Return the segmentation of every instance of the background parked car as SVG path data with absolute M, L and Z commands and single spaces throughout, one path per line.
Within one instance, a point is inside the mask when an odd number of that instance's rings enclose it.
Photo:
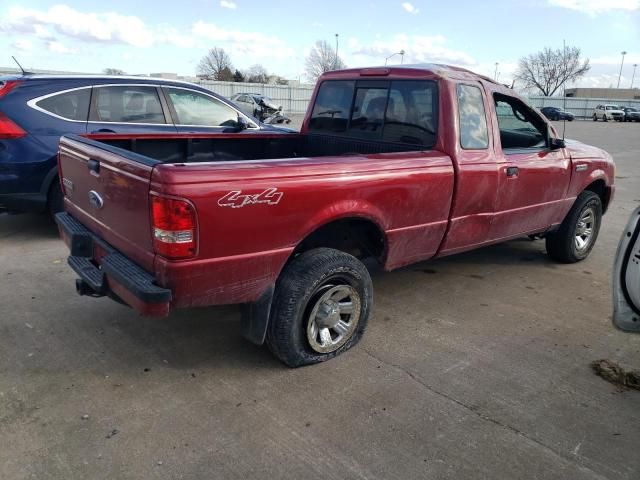
M 635 121 L 636 122 L 640 121 L 640 110 L 636 108 L 632 107 L 623 107 L 624 115 L 624 121 L 627 122 Z
M 557 107 L 548 106 L 541 108 L 541 112 L 550 120 L 556 120 L 554 121 L 563 120 L 573 121 L 575 117 L 573 113 L 569 112 Z
M 114 76 L 55 76 L 29 74 L 0 77 L 0 210 L 21 211 L 59 211 L 63 204 L 57 173 L 56 159 L 59 137 L 65 134 L 116 133 L 155 133 L 172 134 L 190 132 L 201 133 L 227 131 L 238 132 L 246 128 L 250 131 L 282 132 L 282 129 L 263 125 L 247 116 L 228 100 L 193 84 L 149 78 Z
M 596 121 L 600 119 L 606 122 L 611 119 L 618 121 L 623 121 L 624 117 L 624 112 L 620 106 L 612 104 L 602 104 L 595 107 L 592 118 Z
M 239 93 L 232 96 L 231 99 L 243 112 L 261 121 L 264 121 L 266 117 L 282 110 L 282 106 L 279 106 L 270 98 L 261 94 L 251 93 Z

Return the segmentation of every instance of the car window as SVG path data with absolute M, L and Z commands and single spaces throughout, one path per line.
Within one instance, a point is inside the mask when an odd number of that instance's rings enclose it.
M 467 149 L 484 149 L 488 148 L 488 135 L 486 118 L 482 94 L 480 87 L 462 84 L 458 84 L 457 90 L 460 130 L 460 143 L 462 148 Z
M 530 148 L 534 147 L 539 148 L 546 146 L 546 123 L 524 103 L 516 98 L 501 94 L 495 93 L 494 98 L 496 111 L 500 133 L 501 145 L 504 150 L 513 149 Z
M 157 124 L 166 124 L 158 93 L 156 88 L 151 86 L 135 86 L 118 86 L 94 87 L 94 97 L 93 106 L 90 116 L 90 121 L 101 122 L 124 123 Z
M 90 98 L 90 88 L 84 88 L 67 92 L 61 93 L 39 100 L 36 104 L 38 107 L 50 113 L 69 120 L 82 121 L 87 121 Z
M 383 121 L 385 117 L 385 111 L 387 103 L 388 88 L 376 86 L 370 87 L 356 88 L 355 100 L 349 124 L 349 131 L 351 135 L 364 137 L 374 139 L 380 139 L 382 136 Z
M 310 130 L 316 132 L 346 132 L 347 126 L 353 95 L 355 85 L 355 81 L 325 81 L 320 86 L 312 112 L 309 124 Z
M 166 91 L 173 105 L 177 116 L 176 120 L 176 124 L 184 125 L 207 126 L 218 126 L 233 127 L 238 124 L 238 112 L 234 109 L 220 101 L 207 95 L 192 90 L 172 88 L 166 88 Z

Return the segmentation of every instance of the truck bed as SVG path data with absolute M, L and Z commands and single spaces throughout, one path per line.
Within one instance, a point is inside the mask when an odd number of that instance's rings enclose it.
M 209 162 L 319 157 L 355 154 L 359 155 L 366 154 L 419 151 L 421 147 L 414 145 L 386 143 L 335 136 L 311 134 L 243 134 L 233 134 L 197 135 L 193 134 L 161 135 L 140 135 L 98 134 L 89 136 L 90 139 L 97 140 L 101 143 L 145 156 L 162 163 L 182 163 Z

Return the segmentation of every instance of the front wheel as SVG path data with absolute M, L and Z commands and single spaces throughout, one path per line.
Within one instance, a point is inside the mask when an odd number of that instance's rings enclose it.
M 337 356 L 355 345 L 363 335 L 371 309 L 373 291 L 371 279 L 365 266 L 353 256 L 337 250 L 326 248 L 317 248 L 303 253 L 291 261 L 282 272 L 277 282 L 266 341 L 273 354 L 290 367 L 296 367 L 321 362 Z
M 596 242 L 602 219 L 602 203 L 600 198 L 596 193 L 589 191 L 584 191 L 577 198 L 573 206 L 563 221 L 558 230 L 546 236 L 546 246 L 548 255 L 555 260 L 564 263 L 573 263 L 583 260 L 588 256 Z
M 606 122 L 608 121 L 608 117 L 605 115 L 607 114 L 603 115 L 603 121 Z

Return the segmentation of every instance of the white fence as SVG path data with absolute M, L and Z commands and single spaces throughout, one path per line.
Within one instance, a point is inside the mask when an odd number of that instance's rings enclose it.
M 314 85 L 280 85 L 230 82 L 212 81 L 199 81 L 197 84 L 227 98 L 232 96 L 237 93 L 255 93 L 264 95 L 273 99 L 276 104 L 282 106 L 285 113 L 292 114 L 304 114 L 313 93 Z
M 539 109 L 548 106 L 563 108 L 572 113 L 578 118 L 591 118 L 595 107 L 601 104 L 613 104 L 623 106 L 635 107 L 640 109 L 640 100 L 630 100 L 597 98 L 559 97 L 530 96 L 529 103 Z

